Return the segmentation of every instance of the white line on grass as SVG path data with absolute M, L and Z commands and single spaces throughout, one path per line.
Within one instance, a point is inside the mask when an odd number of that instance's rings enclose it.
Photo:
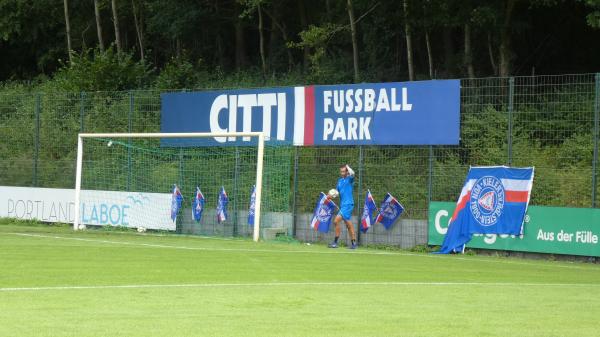
M 503 263 L 536 267 L 561 268 L 600 271 L 600 269 L 593 269 L 593 267 L 588 267 L 572 265 L 554 264 L 547 263 L 542 265 L 538 264 L 511 260 L 487 259 L 472 257 L 451 256 L 432 254 L 422 254 L 405 252 L 361 250 L 353 251 L 341 249 L 341 250 L 284 250 L 251 248 L 229 248 L 199 247 L 179 246 L 159 244 L 143 243 L 127 241 L 120 241 L 71 237 L 27 233 L 8 232 L 0 234 L 4 234 L 28 237 L 45 238 L 63 240 L 70 240 L 94 243 L 101 243 L 119 245 L 125 245 L 135 247 L 141 247 L 188 250 L 205 251 L 245 252 L 272 253 L 313 254 L 345 254 L 368 255 L 403 256 L 411 256 L 418 257 L 447 259 L 451 261 L 456 260 L 476 262 L 495 263 Z
M 110 289 L 135 289 L 158 288 L 222 288 L 253 287 L 318 286 L 435 286 L 441 286 L 445 287 L 450 286 L 472 286 L 495 287 L 600 287 L 600 284 L 580 283 L 531 283 L 509 282 L 409 282 L 359 282 L 267 282 L 245 283 L 207 283 L 185 284 L 139 284 L 117 285 L 99 285 L 77 286 L 54 286 L 32 287 L 8 287 L 0 288 L 0 292 L 39 291 L 66 290 L 87 290 Z

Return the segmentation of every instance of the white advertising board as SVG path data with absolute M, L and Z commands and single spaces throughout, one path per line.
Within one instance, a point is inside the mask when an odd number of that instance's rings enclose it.
M 81 190 L 81 223 L 88 225 L 95 225 L 102 226 L 106 225 L 131 227 L 133 228 L 142 227 L 150 229 L 175 230 L 175 223 L 170 219 L 171 193 L 152 193 Z M 0 186 L 0 217 L 23 219 L 33 219 L 46 222 L 52 222 L 73 223 L 75 211 L 75 193 L 73 189 L 66 189 Z

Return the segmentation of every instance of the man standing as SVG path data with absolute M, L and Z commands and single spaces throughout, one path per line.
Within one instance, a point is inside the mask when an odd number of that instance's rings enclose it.
M 356 236 L 353 225 L 350 220 L 354 206 L 353 193 L 354 172 L 346 163 L 340 167 L 340 177 L 338 180 L 336 189 L 338 190 L 340 198 L 340 210 L 334 219 L 335 227 L 335 238 L 333 242 L 329 244 L 328 248 L 338 248 L 338 242 L 341 232 L 340 221 L 344 222 L 351 237 L 351 244 L 350 249 L 357 249 Z

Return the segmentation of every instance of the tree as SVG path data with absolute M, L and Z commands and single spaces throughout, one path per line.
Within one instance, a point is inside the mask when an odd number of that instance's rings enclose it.
M 284 41 L 287 58 L 288 68 L 288 72 L 291 72 L 294 65 L 294 59 L 291 48 L 288 47 L 288 45 L 291 41 L 289 38 L 287 31 L 287 27 L 284 20 L 280 20 L 279 11 L 280 5 L 279 7 L 275 2 L 271 13 L 269 10 L 264 10 L 271 20 L 273 26 L 278 29 Z
M 94 0 L 95 19 L 96 23 L 97 33 L 99 45 L 100 50 L 104 52 L 105 48 L 103 37 L 101 20 L 99 4 L 99 0 Z
M 64 11 L 65 23 L 66 30 L 67 46 L 67 50 L 69 58 L 69 59 L 72 63 L 72 50 L 71 33 L 70 20 L 69 15 L 68 4 L 68 0 L 63 0 Z
M 474 79 L 475 75 L 472 56 L 471 37 L 471 22 L 465 22 L 464 27 L 464 63 L 467 69 L 467 76 Z
M 258 20 L 259 42 L 259 50 L 261 62 L 261 67 L 263 76 L 266 80 L 267 72 L 267 68 L 265 52 L 264 32 L 264 28 L 262 12 L 261 7 L 261 0 L 256 0 L 256 8 L 258 15 Z
M 307 19 L 306 9 L 304 4 L 304 0 L 297 0 L 298 8 L 298 15 L 299 13 L 301 31 L 307 31 L 309 28 L 308 17 Z M 310 49 L 308 45 L 303 45 L 303 68 L 305 72 L 308 68 L 310 63 Z
M 595 28 L 600 28 L 600 0 L 580 0 L 584 2 L 585 2 L 586 6 L 592 10 L 588 15 L 587 13 L 586 19 L 589 26 Z
M 236 68 L 238 71 L 247 65 L 245 35 L 244 25 L 243 21 L 240 17 L 241 13 L 241 6 L 238 1 L 234 1 L 234 13 L 235 45 L 235 60 Z
M 143 27 L 143 21 L 142 10 L 143 2 L 136 6 L 136 0 L 131 0 L 132 6 L 132 10 L 134 18 L 134 23 L 136 31 L 136 35 L 139 47 L 140 57 L 141 61 L 145 59 L 144 51 L 143 34 L 142 25 Z
M 351 38 L 352 42 L 353 58 L 354 80 L 355 83 L 358 83 L 360 78 L 359 74 L 358 53 L 358 47 L 357 38 L 356 25 L 353 6 L 352 0 L 347 0 L 347 8 L 350 24 Z
M 114 28 L 115 34 L 115 41 L 117 50 L 117 54 L 119 54 L 122 52 L 121 39 L 119 27 L 119 23 L 118 16 L 116 0 L 111 0 L 111 4 L 113 17 Z
M 411 33 L 409 21 L 409 15 L 408 0 L 404 0 L 403 3 L 405 30 L 406 44 L 407 56 L 407 60 L 409 76 L 409 80 L 412 81 L 415 79 L 414 72 L 413 54 Z
M 267 73 L 267 67 L 265 47 L 264 26 L 263 13 L 262 6 L 267 4 L 267 0 L 237 0 L 244 6 L 244 10 L 240 17 L 251 18 L 256 11 L 258 17 L 257 24 L 259 43 L 259 54 L 261 63 L 261 67 L 263 79 L 266 79 Z
M 504 6 L 502 14 L 503 14 L 503 21 L 500 32 L 499 60 L 499 77 L 508 77 L 511 73 L 511 26 L 513 13 L 517 0 L 507 0 Z

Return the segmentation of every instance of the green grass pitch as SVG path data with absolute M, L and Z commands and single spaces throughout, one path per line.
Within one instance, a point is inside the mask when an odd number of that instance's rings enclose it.
M 72 232 L 68 228 L 18 225 L 8 222 L 0 226 L 0 336 L 378 336 L 598 336 L 600 332 L 600 265 L 471 256 L 442 256 L 394 251 L 328 249 L 322 246 L 281 243 L 255 243 L 243 240 L 229 240 L 167 235 L 163 236 L 99 231 Z

